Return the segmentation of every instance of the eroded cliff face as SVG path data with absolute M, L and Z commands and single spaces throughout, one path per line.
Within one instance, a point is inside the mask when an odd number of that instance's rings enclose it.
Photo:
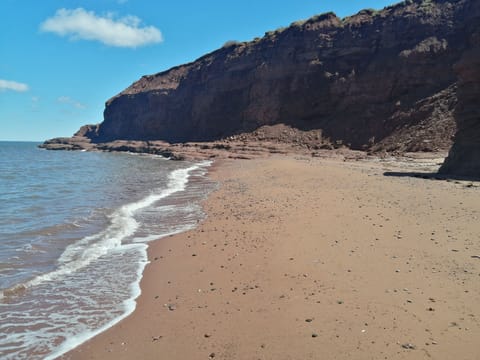
M 473 1 L 465 10 L 465 27 L 470 35 L 469 39 L 469 46 L 468 50 L 464 52 L 459 62 L 454 65 L 454 69 L 458 76 L 458 104 L 455 111 L 455 117 L 457 122 L 458 130 L 455 136 L 455 142 L 450 151 L 448 156 L 440 170 L 441 173 L 475 177 L 480 178 L 480 1 Z
M 452 115 L 456 103 L 456 78 L 452 68 L 468 45 L 463 24 L 464 6 L 469 0 L 432 1 L 420 0 L 406 2 L 377 11 L 365 10 L 352 17 L 340 19 L 332 13 L 324 14 L 266 34 L 263 38 L 251 42 L 230 44 L 191 63 L 160 73 L 144 77 L 107 102 L 104 114 L 104 121 L 93 138 L 95 142 L 122 139 L 164 140 L 174 142 L 214 140 L 238 133 L 252 131 L 261 126 L 282 123 L 304 130 L 322 128 L 324 136 L 356 149 L 399 150 L 423 150 L 448 149 L 456 127 Z
M 268 141 L 290 143 L 307 151 L 345 145 L 353 149 L 376 151 L 432 151 L 449 149 L 456 129 L 455 116 L 459 127 L 455 145 L 441 171 L 478 175 L 479 143 L 478 99 L 479 89 L 479 37 L 478 0 L 407 0 L 379 11 L 365 10 L 353 16 L 341 19 L 329 12 L 269 33 L 250 42 L 231 43 L 193 62 L 153 75 L 145 76 L 107 102 L 102 123 L 94 126 L 84 126 L 71 139 L 55 139 L 45 142 L 45 148 L 101 148 L 101 143 L 119 140 L 141 140 L 172 143 L 209 141 L 223 139 L 228 142 L 260 129 L 278 135 L 278 123 L 296 131 L 282 131 L 279 137 Z M 300 140 L 282 136 L 289 133 L 302 135 Z

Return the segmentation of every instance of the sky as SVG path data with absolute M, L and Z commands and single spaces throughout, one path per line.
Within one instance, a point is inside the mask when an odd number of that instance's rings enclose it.
M 0 0 L 0 140 L 27 141 L 42 141 L 53 137 L 70 136 L 84 124 L 96 124 L 102 121 L 105 102 L 144 75 L 153 74 L 196 59 L 207 53 L 219 48 L 228 41 L 248 41 L 261 36 L 266 32 L 327 11 L 333 11 L 340 17 L 352 15 L 365 8 L 382 9 L 396 0 L 250 0 L 235 1 L 219 0 Z

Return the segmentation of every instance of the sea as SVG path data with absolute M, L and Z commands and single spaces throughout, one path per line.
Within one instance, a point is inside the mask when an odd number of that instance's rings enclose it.
M 206 177 L 210 165 L 208 161 L 198 162 L 174 161 L 158 156 L 137 154 L 71 151 L 49 151 L 40 149 L 33 142 L 0 142 L 0 359 L 52 359 L 70 350 L 113 325 L 134 311 L 140 291 L 139 283 L 147 260 L 148 242 L 194 228 L 205 217 L 200 203 L 217 185 Z

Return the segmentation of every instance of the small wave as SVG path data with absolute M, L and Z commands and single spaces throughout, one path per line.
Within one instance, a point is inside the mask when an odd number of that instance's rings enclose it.
M 142 237 L 137 237 L 132 241 L 135 243 L 146 243 L 164 238 L 170 236 L 178 234 L 192 229 L 194 227 L 189 225 L 186 225 L 178 229 L 167 233 L 163 233 L 162 235 L 154 235 Z
M 147 244 L 126 244 L 125 247 L 132 249 L 134 248 L 138 249 L 142 249 L 142 256 L 137 267 L 137 271 L 136 278 L 139 280 L 130 284 L 130 297 L 124 300 L 122 305 L 124 310 L 122 314 L 114 318 L 99 328 L 82 332 L 72 336 L 68 336 L 66 340 L 51 353 L 45 356 L 44 360 L 51 360 L 56 359 L 81 344 L 99 334 L 110 328 L 131 314 L 136 309 L 136 299 L 141 295 L 140 280 L 145 267 L 148 263 L 147 252 Z

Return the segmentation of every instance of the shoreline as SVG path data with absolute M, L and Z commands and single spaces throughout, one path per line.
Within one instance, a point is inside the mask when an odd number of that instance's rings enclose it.
M 326 358 L 407 358 L 470 358 L 480 355 L 474 346 L 480 332 L 478 321 L 480 286 L 472 280 L 479 278 L 479 261 L 470 256 L 480 253 L 479 245 L 468 239 L 480 233 L 479 225 L 466 220 L 479 215 L 479 190 L 461 183 L 428 180 L 411 177 L 389 177 L 382 175 L 388 171 L 405 170 L 404 166 L 366 162 L 346 162 L 335 159 L 302 158 L 298 156 L 274 157 L 266 159 L 215 162 L 209 169 L 209 176 L 220 182 L 220 188 L 209 195 L 203 205 L 208 217 L 196 229 L 151 242 L 148 249 L 149 261 L 140 284 L 142 291 L 133 314 L 64 355 L 59 359 L 154 359 L 160 354 L 166 358 L 265 359 Z
M 142 172 L 143 178 L 149 180 L 141 193 L 130 196 L 109 209 L 109 220 L 99 231 L 89 232 L 78 241 L 63 250 L 62 255 L 81 254 L 77 257 L 88 263 L 83 266 L 74 261 L 58 261 L 61 265 L 52 271 L 29 280 L 10 288 L 5 292 L 8 297 L 46 283 L 55 284 L 55 276 L 78 272 L 80 278 L 91 278 L 90 283 L 85 284 L 87 292 L 90 286 L 95 285 L 91 295 L 91 305 L 82 301 L 82 293 L 74 286 L 81 281 L 60 287 L 66 299 L 72 299 L 70 308 L 68 301 L 62 301 L 52 314 L 56 316 L 52 318 L 48 315 L 50 332 L 58 325 L 54 320 L 61 316 L 64 309 L 74 309 L 66 318 L 71 318 L 79 312 L 84 317 L 78 316 L 79 321 L 64 322 L 62 332 L 55 338 L 49 338 L 44 343 L 52 346 L 25 346 L 22 354 L 19 346 L 12 347 L 10 353 L 4 353 L 9 358 L 37 358 L 54 359 L 75 348 L 97 335 L 107 330 L 131 314 L 136 309 L 136 300 L 141 293 L 140 283 L 144 269 L 148 262 L 148 242 L 170 236 L 195 227 L 204 216 L 200 204 L 215 186 L 206 175 L 212 162 L 205 161 L 163 164 L 166 160 L 156 157 L 148 166 L 158 166 L 162 171 L 149 178 L 147 173 Z M 110 261 L 104 261 L 107 267 L 99 268 L 97 260 L 109 252 Z M 145 209 L 152 211 L 152 206 L 158 206 L 154 217 L 140 217 Z M 27 333 L 34 339 L 42 339 L 33 328 Z M 97 277 L 89 277 L 89 268 L 97 269 Z M 34 298 L 34 302 L 41 310 L 41 297 Z M 96 239 L 88 244 L 81 247 L 83 239 Z M 97 250 L 97 243 L 103 254 L 92 253 L 91 249 Z M 82 313 L 83 308 L 90 309 L 90 314 Z M 93 314 L 91 309 L 98 309 L 98 317 Z M 107 282 L 102 282 L 103 277 L 111 279 Z M 111 243 L 109 239 L 113 239 L 119 243 Z M 89 322 L 87 326 L 81 327 L 85 322 Z M 67 252 L 75 245 L 74 251 Z M 22 326 L 18 334 L 22 335 Z M 132 157 L 125 153 L 124 157 Z M 98 301 L 93 297 L 97 294 Z M 141 232 L 135 232 L 138 227 Z M 118 257 L 124 261 L 118 262 Z

